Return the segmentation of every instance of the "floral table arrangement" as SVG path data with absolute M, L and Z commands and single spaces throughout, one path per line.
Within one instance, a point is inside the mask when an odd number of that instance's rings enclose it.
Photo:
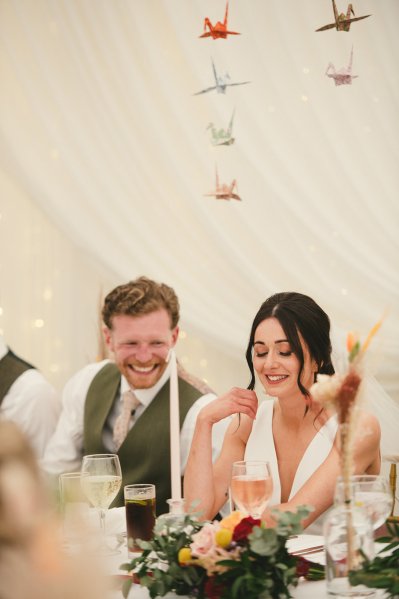
M 380 538 L 376 541 L 387 544 L 372 561 L 366 560 L 361 569 L 351 572 L 349 576 L 350 580 L 353 585 L 362 584 L 368 587 L 381 589 L 385 589 L 387 599 L 394 599 L 399 597 L 399 524 L 394 522 L 392 523 L 387 522 L 387 535 Z
M 324 528 L 326 559 L 326 583 L 328 593 L 348 597 L 357 595 L 366 597 L 367 587 L 383 588 L 391 592 L 390 597 L 396 597 L 399 586 L 397 573 L 389 579 L 384 574 L 384 567 L 392 574 L 394 568 L 392 564 L 399 565 L 389 557 L 374 559 L 374 549 L 372 523 L 368 520 L 366 512 L 360 513 L 355 502 L 351 477 L 354 472 L 354 441 L 361 404 L 361 390 L 364 371 L 364 358 L 370 342 L 382 324 L 382 318 L 371 330 L 362 345 L 356 334 L 350 333 L 347 338 L 347 364 L 344 372 L 338 372 L 330 376 L 318 374 L 317 381 L 310 390 L 313 399 L 323 406 L 336 408 L 339 426 L 341 474 L 343 483 L 343 503 L 332 510 L 325 520 Z
M 382 319 L 371 330 L 363 344 L 353 332 L 349 333 L 347 337 L 347 359 L 346 372 L 337 372 L 333 375 L 318 374 L 317 380 L 310 389 L 311 396 L 322 406 L 335 408 L 338 418 L 341 453 L 340 458 L 340 464 L 344 490 L 344 505 L 349 506 L 345 514 L 347 530 L 347 560 L 348 570 L 353 570 L 359 567 L 365 557 L 355 548 L 355 529 L 352 510 L 354 505 L 351 478 L 353 471 L 353 446 L 361 400 L 360 390 L 363 377 L 363 363 L 365 354 L 372 339 L 382 324 Z
M 303 505 L 294 513 L 274 510 L 275 527 L 269 528 L 260 520 L 245 516 L 239 512 L 234 512 L 221 521 L 201 522 L 191 515 L 185 515 L 177 525 L 162 517 L 158 518 L 151 541 L 138 541 L 144 552 L 129 563 L 121 565 L 121 569 L 131 572 L 133 576 L 125 581 L 122 589 L 124 597 L 128 596 L 133 580 L 148 588 L 150 598 L 161 597 L 171 591 L 178 595 L 184 595 L 201 599 L 282 599 L 291 597 L 290 588 L 297 585 L 299 576 L 309 573 L 309 568 L 304 560 L 289 554 L 286 545 L 288 538 L 302 531 L 301 521 L 309 514 L 309 509 Z

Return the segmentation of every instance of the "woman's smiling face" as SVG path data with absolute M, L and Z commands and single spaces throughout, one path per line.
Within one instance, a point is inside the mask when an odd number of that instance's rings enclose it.
M 300 360 L 293 352 L 290 344 L 279 321 L 275 317 L 265 319 L 259 324 L 255 332 L 253 355 L 253 365 L 259 379 L 268 395 L 276 396 L 282 399 L 286 397 L 294 397 L 301 393 L 298 386 L 298 376 L 300 368 Z M 307 347 L 301 339 L 302 350 L 304 355 L 304 365 L 301 377 L 301 383 L 308 390 L 314 381 L 314 375 L 317 370 L 317 365 L 310 355 Z

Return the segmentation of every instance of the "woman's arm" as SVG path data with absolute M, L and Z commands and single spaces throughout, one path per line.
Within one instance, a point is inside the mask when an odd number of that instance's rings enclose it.
M 235 388 L 204 407 L 199 413 L 184 477 L 184 495 L 188 509 L 199 511 L 204 519 L 213 518 L 226 501 L 231 475 L 231 466 L 234 461 L 243 459 L 246 443 L 252 426 L 252 422 L 256 415 L 258 402 L 255 392 L 244 389 Z M 234 418 L 227 429 L 220 455 L 216 462 L 212 466 L 212 428 L 215 423 L 234 414 L 242 414 L 241 418 Z
M 333 446 L 327 458 L 292 498 L 287 502 L 274 507 L 282 511 L 294 511 L 298 505 L 312 505 L 315 509 L 304 522 L 305 527 L 312 523 L 319 516 L 333 504 L 334 495 L 337 478 L 341 473 L 340 464 L 340 451 L 339 434 L 337 433 Z M 354 474 L 372 473 L 378 475 L 380 468 L 380 454 L 379 450 L 380 440 L 380 428 L 377 419 L 371 414 L 362 413 L 357 423 L 353 447 Z M 270 510 L 266 510 L 263 516 L 266 522 L 270 524 L 272 520 L 270 514 Z

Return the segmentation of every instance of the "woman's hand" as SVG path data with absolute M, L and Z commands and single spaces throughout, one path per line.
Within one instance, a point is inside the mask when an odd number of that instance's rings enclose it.
M 214 424 L 219 421 L 234 414 L 240 413 L 248 415 L 251 419 L 255 419 L 258 406 L 258 401 L 255 391 L 234 387 L 228 392 L 222 395 L 211 402 L 202 409 L 199 414 L 198 419 L 209 424 Z

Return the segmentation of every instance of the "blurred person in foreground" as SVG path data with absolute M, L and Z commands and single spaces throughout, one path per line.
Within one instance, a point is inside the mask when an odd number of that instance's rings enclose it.
M 169 405 L 170 375 L 169 351 L 176 345 L 179 332 L 179 302 L 173 288 L 143 276 L 117 287 L 106 296 L 102 311 L 105 341 L 114 358 L 85 366 L 68 381 L 63 392 L 63 409 L 55 432 L 48 445 L 42 464 L 44 470 L 52 474 L 79 469 L 83 454 L 106 453 L 118 453 L 123 477 L 121 490 L 112 507 L 123 505 L 123 485 L 137 483 L 155 483 L 157 515 L 168 511 L 167 499 L 171 498 Z M 183 475 L 198 412 L 216 397 L 203 382 L 190 375 L 179 366 L 179 389 L 181 465 Z M 218 455 L 228 422 L 222 420 L 214 429 L 211 441 L 213 459 Z
M 270 506 L 285 511 L 294 511 L 297 506 L 306 504 L 315 507 L 304 523 L 307 527 L 321 517 L 312 527 L 314 533 L 321 533 L 322 514 L 332 505 L 337 477 L 340 473 L 340 452 L 337 415 L 311 399 L 309 390 L 319 374 L 333 375 L 334 369 L 331 358 L 330 323 L 328 316 L 312 298 L 297 292 L 282 292 L 269 297 L 261 306 L 253 321 L 246 356 L 252 379 L 247 389 L 234 388 L 203 408 L 197 419 L 197 424 L 185 476 L 185 497 L 188 503 L 202 498 L 197 510 L 203 510 L 204 518 L 213 518 L 225 501 L 230 483 L 233 462 L 241 460 L 269 460 L 273 481 L 273 491 L 268 507 L 261 517 L 271 525 Z M 359 416 L 357 432 L 354 443 L 354 465 L 356 474 L 379 474 L 381 465 L 380 444 L 380 428 L 377 418 L 372 414 L 364 411 Z M 226 433 L 222 451 L 213 468 L 210 459 L 210 435 L 214 424 L 232 414 L 236 415 Z M 259 403 L 255 390 L 255 371 L 260 382 L 270 399 Z
M 98 569 L 98 565 L 88 561 L 84 555 L 67 556 L 64 552 L 60 533 L 61 527 L 56 513 L 55 506 L 51 505 L 33 450 L 27 438 L 13 422 L 0 421 L 0 599 L 82 599 L 105 599 L 107 580 Z
M 42 374 L 32 365 L 13 353 L 5 343 L 4 339 L 0 334 L 0 419 L 10 420 L 16 423 L 23 432 L 27 435 L 38 458 L 42 458 L 46 446 L 55 429 L 61 409 L 61 402 L 55 390 Z

